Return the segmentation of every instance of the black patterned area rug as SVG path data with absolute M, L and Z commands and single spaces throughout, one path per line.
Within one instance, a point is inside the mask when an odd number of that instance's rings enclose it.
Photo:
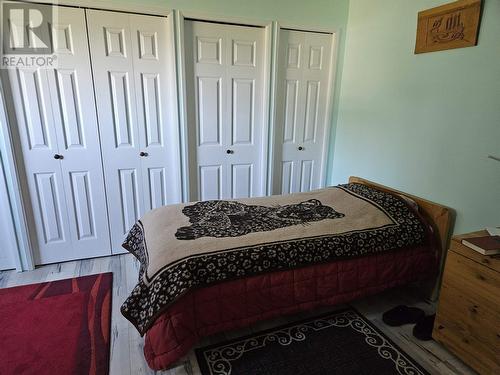
M 418 375 L 429 374 L 419 364 L 397 346 L 356 310 L 350 308 L 345 310 L 337 311 L 256 333 L 252 335 L 197 349 L 196 354 L 202 375 L 331 375 L 387 375 L 391 374 Z

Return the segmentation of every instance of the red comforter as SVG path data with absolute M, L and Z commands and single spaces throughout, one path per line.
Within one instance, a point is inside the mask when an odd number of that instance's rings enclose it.
M 334 305 L 351 301 L 360 297 L 377 293 L 389 288 L 426 278 L 434 274 L 437 268 L 436 252 L 429 247 L 416 247 L 354 259 L 342 260 L 326 264 L 319 264 L 297 269 L 270 273 L 222 283 L 192 291 L 183 296 L 160 316 L 146 334 L 144 352 L 149 366 L 157 370 L 169 367 L 191 349 L 195 343 L 203 337 L 215 333 L 249 325 L 255 322 L 283 315 L 311 309 L 320 306 Z

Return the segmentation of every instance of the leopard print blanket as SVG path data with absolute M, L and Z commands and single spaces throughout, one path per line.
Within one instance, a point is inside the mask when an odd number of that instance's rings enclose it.
M 336 211 L 331 207 L 324 205 L 317 199 L 312 199 L 296 204 L 272 207 L 257 205 L 248 205 L 240 202 L 219 200 L 198 202 L 192 205 L 186 206 L 182 211 L 189 219 L 191 225 L 179 228 L 175 234 L 176 238 L 180 240 L 193 240 L 204 236 L 217 237 L 235 237 L 254 232 L 269 231 L 294 225 L 305 224 L 321 220 L 341 218 L 345 215 Z

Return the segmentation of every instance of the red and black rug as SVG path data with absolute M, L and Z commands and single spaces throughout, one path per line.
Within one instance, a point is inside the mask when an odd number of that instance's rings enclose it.
M 328 374 L 343 375 L 428 375 L 427 371 L 388 338 L 356 310 L 350 309 L 330 313 L 300 321 L 232 340 L 198 349 L 196 353 L 202 375 L 316 375 Z
M 112 272 L 57 281 L 0 289 L 0 374 L 75 375 L 107 375 L 109 370 L 110 333 L 112 286 Z

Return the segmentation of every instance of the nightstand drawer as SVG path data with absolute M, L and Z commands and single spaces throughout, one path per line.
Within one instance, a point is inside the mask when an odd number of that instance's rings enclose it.
M 479 346 L 481 351 L 493 358 L 500 360 L 500 316 L 491 303 L 477 296 L 451 286 L 446 283 L 442 285 L 441 294 L 441 299 L 438 310 L 440 324 L 446 328 L 452 331 L 455 336 L 466 344 L 468 340 L 472 337 L 475 342 L 475 346 Z M 436 325 L 437 330 L 444 329 Z
M 477 262 L 478 263 L 483 265 L 497 272 L 500 272 L 500 255 L 493 256 L 489 256 L 483 255 L 478 252 L 471 249 L 457 241 L 451 241 L 450 250 L 456 253 L 458 253 Z
M 500 318 L 498 312 L 491 308 L 491 302 L 461 289 L 453 287 L 444 282 L 441 291 L 439 305 L 433 331 L 433 338 L 445 346 L 481 374 L 500 374 Z
M 500 301 L 500 273 L 494 271 L 470 259 L 456 253 L 449 251 L 447 256 L 444 274 L 443 282 L 456 287 L 468 294 L 473 295 L 483 299 L 493 306 L 497 305 Z
M 441 343 L 481 374 L 500 374 L 500 273 L 496 271 L 496 261 L 490 262 L 491 258 L 473 254 L 456 241 L 452 241 L 452 246 L 447 255 L 436 318 L 433 333 L 433 338 Z M 459 249 L 459 254 L 454 250 Z

